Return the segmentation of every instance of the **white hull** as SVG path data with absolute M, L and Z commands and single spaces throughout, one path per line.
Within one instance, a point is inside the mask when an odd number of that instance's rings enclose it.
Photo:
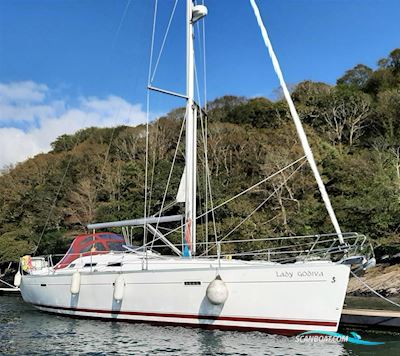
M 219 269 L 217 260 L 203 260 L 171 259 L 169 260 L 149 260 L 147 270 L 142 268 L 141 260 L 127 267 L 112 271 L 100 270 L 86 271 L 80 268 L 81 278 L 79 294 L 73 295 L 70 290 L 73 271 L 64 269 L 45 273 L 24 275 L 22 279 L 21 292 L 24 300 L 44 311 L 75 316 L 128 321 L 197 326 L 213 328 L 245 330 L 260 330 L 273 333 L 290 334 L 308 330 L 320 330 L 337 331 L 348 281 L 349 267 L 329 262 L 305 262 L 281 265 L 263 262 L 224 261 Z M 206 288 L 218 273 L 229 290 L 229 297 L 223 305 L 213 305 L 206 297 Z M 125 281 L 124 294 L 121 302 L 117 302 L 113 296 L 115 279 L 122 274 Z

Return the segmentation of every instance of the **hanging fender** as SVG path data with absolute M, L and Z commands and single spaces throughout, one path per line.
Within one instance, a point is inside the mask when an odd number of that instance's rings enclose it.
M 73 295 L 79 294 L 81 281 L 81 276 L 79 272 L 77 271 L 75 271 L 72 275 L 71 281 L 71 285 L 70 290 Z
M 219 274 L 208 286 L 206 291 L 206 295 L 208 299 L 212 304 L 217 305 L 224 304 L 229 296 L 229 292 L 225 282 L 223 282 Z
M 17 287 L 19 287 L 21 284 L 22 277 L 20 271 L 19 271 L 15 274 L 14 279 L 14 285 Z
M 123 299 L 125 285 L 125 281 L 123 277 L 123 275 L 119 275 L 116 279 L 114 285 L 114 291 L 113 296 L 115 300 L 119 302 L 120 301 Z

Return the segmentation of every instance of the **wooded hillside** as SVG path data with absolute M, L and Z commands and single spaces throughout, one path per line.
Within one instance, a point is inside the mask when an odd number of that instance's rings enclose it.
M 375 243 L 379 254 L 400 251 L 400 49 L 396 49 L 386 58 L 380 60 L 375 70 L 361 64 L 347 71 L 334 86 L 310 81 L 301 82 L 293 90 L 292 95 L 305 126 L 312 147 L 343 231 L 356 231 L 368 235 Z M 64 253 L 73 235 L 84 232 L 86 223 L 143 217 L 145 146 L 145 126 L 100 129 L 91 128 L 57 138 L 49 153 L 39 155 L 15 166 L 4 169 L 0 177 L 0 261 L 14 260 L 25 253 L 32 253 L 41 238 L 38 253 Z M 265 98 L 252 98 L 225 96 L 208 103 L 208 156 L 214 206 L 300 158 L 303 154 L 285 102 L 281 100 L 271 101 Z M 306 163 L 296 172 L 294 166 L 247 194 L 216 211 L 216 232 L 221 238 L 225 235 L 267 198 L 273 191 L 277 193 L 231 235 L 231 239 L 252 238 L 282 235 L 313 234 L 333 231 L 310 170 Z M 150 125 L 149 197 L 152 215 L 159 210 L 182 123 L 183 109 L 177 109 Z M 174 200 L 184 165 L 183 147 L 180 147 L 165 205 Z M 199 204 L 205 200 L 203 140 L 199 139 Z M 198 225 L 199 240 L 204 234 L 204 221 Z M 178 204 L 165 213 L 183 212 Z M 209 224 L 210 241 L 214 239 L 214 228 Z M 137 239 L 142 239 L 138 230 Z

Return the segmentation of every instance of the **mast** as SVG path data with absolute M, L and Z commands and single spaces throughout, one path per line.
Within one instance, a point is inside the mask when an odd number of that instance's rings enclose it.
M 194 6 L 192 0 L 187 0 L 186 19 L 186 70 L 187 86 L 186 123 L 186 166 L 185 199 L 185 238 L 193 256 L 196 254 L 196 202 L 197 184 L 196 180 L 197 164 L 197 110 L 194 104 L 194 80 L 195 76 L 194 69 L 194 23 L 200 19 L 207 15 L 207 8 L 202 5 L 198 5 Z

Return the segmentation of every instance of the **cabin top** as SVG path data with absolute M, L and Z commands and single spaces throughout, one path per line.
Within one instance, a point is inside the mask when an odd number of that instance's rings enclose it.
M 66 254 L 56 266 L 54 266 L 55 269 L 59 269 L 67 267 L 71 262 L 78 258 L 83 256 L 94 255 L 105 253 L 112 251 L 125 251 L 124 247 L 125 243 L 123 236 L 114 233 L 108 232 L 100 232 L 102 233 L 86 234 L 80 235 L 75 238 Z

